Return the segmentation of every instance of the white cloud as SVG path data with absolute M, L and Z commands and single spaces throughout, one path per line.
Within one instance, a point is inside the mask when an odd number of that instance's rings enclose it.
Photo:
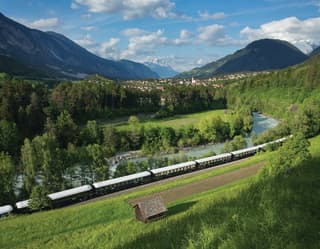
M 196 61 L 196 65 L 200 67 L 201 66 L 207 64 L 205 63 L 209 63 L 207 61 L 202 58 L 201 58 Z
M 96 30 L 96 27 L 94 26 L 84 26 L 86 27 L 82 27 L 81 29 L 87 31 L 91 31 Z
M 27 22 L 26 25 L 33 28 L 38 29 L 45 30 L 50 29 L 54 29 L 58 27 L 60 23 L 59 19 L 57 18 L 49 18 L 45 19 L 39 19 L 32 22 Z
M 285 40 L 295 45 L 301 49 L 305 52 L 310 52 L 314 46 L 319 45 L 320 41 L 320 18 L 313 18 L 301 20 L 295 17 L 289 17 L 284 19 L 270 22 L 262 25 L 259 28 L 255 29 L 247 27 L 241 30 L 240 34 L 250 42 L 251 41 L 264 38 L 269 38 Z
M 120 39 L 118 38 L 110 38 L 109 40 L 101 44 L 97 51 L 99 55 L 105 58 L 118 59 L 119 59 L 120 55 L 120 53 L 118 49 L 117 48 L 118 43 L 119 45 Z
M 237 43 L 236 41 L 235 41 L 225 33 L 225 29 L 223 25 L 213 24 L 214 25 L 204 26 L 199 28 L 198 31 L 199 33 L 198 38 L 199 42 L 203 42 L 209 45 L 223 46 L 226 45 L 233 45 Z
M 190 38 L 191 34 L 191 32 L 187 31 L 189 30 L 184 29 L 182 31 L 181 29 L 180 35 L 180 39 L 186 39 Z
M 72 2 L 70 6 L 70 8 L 74 10 L 79 8 L 79 7 L 76 3 Z
M 190 38 L 194 35 L 191 32 L 185 29 L 183 29 L 180 31 L 180 35 L 179 38 L 176 39 L 172 42 L 176 45 L 185 45 L 191 43 L 191 42 Z
M 205 26 L 199 28 L 196 34 L 193 33 L 186 29 L 182 29 L 180 32 L 179 37 L 175 38 L 169 38 L 164 34 L 164 30 L 158 30 L 154 32 L 138 29 L 128 29 L 121 32 L 123 34 L 129 37 L 129 42 L 127 48 L 120 52 L 120 58 L 129 59 L 142 62 L 146 61 L 150 61 L 154 62 L 159 60 L 158 52 L 162 47 L 169 46 L 198 45 L 202 43 L 209 45 L 224 46 L 241 44 L 227 35 L 226 35 L 224 26 L 215 24 L 213 25 Z M 204 64 L 209 61 L 209 58 L 204 57 L 200 59 L 196 58 L 178 57 L 174 56 L 164 58 L 168 60 L 168 64 L 177 70 L 184 71 Z M 161 61 L 163 62 L 163 57 Z
M 75 0 L 78 4 L 87 6 L 88 7 L 90 12 L 99 13 L 104 12 L 108 13 L 112 13 L 118 11 L 122 8 L 123 4 L 123 1 L 111 0 Z
M 88 33 L 84 38 L 75 40 L 74 41 L 81 46 L 86 48 L 90 50 L 93 49 L 91 48 L 97 45 L 97 44 L 91 37 Z
M 76 4 L 87 6 L 89 11 L 95 13 L 121 13 L 121 14 L 125 20 L 128 20 L 147 16 L 151 16 L 155 18 L 161 18 L 176 17 L 177 15 L 171 11 L 175 8 L 175 4 L 170 0 L 75 0 Z
M 169 42 L 167 37 L 163 36 L 164 31 L 162 30 L 158 30 L 155 32 L 149 32 L 142 35 L 130 37 L 128 47 L 122 54 L 121 57 L 125 58 L 137 55 L 138 53 L 141 54 L 148 54 L 153 53 L 154 48 L 165 45 Z
M 101 57 L 115 59 L 129 59 L 138 61 L 142 58 L 145 58 L 146 56 L 150 56 L 154 57 L 157 53 L 158 49 L 165 46 L 178 46 L 192 43 L 191 42 L 191 38 L 195 36 L 189 31 L 183 28 L 180 32 L 179 38 L 175 39 L 170 39 L 164 35 L 164 30 L 159 30 L 152 32 L 136 28 L 129 29 L 124 29 L 121 33 L 129 38 L 128 42 L 127 47 L 123 49 L 119 46 L 120 40 L 119 38 L 111 38 L 103 43 L 99 43 L 95 42 L 89 34 L 80 39 L 76 39 L 75 42 Z M 182 63 L 182 60 L 179 62 Z
M 222 19 L 226 18 L 226 16 L 224 12 L 208 13 L 210 12 L 206 11 L 204 12 L 199 12 L 199 15 L 202 19 L 207 20 L 213 19 L 214 20 Z
M 117 45 L 119 44 L 120 40 L 119 38 L 111 38 L 105 42 L 99 43 L 93 40 L 93 39 L 90 34 L 86 34 L 83 38 L 74 40 L 77 44 L 85 48 L 95 54 L 104 58 L 112 59 L 116 60 L 120 58 L 120 54 L 121 54 L 120 50 L 118 50 Z

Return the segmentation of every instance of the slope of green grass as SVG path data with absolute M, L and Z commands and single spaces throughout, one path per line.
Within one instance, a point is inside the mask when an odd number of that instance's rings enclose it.
M 133 211 L 127 203 L 129 199 L 142 195 L 209 177 L 212 172 L 183 180 L 176 183 L 170 183 L 145 190 L 112 198 L 89 204 L 5 219 L 0 221 L 0 248 L 118 248 L 151 248 L 268 248 L 320 248 L 320 215 L 319 211 L 320 199 L 320 171 L 318 167 L 320 163 L 320 136 L 311 140 L 311 150 L 313 158 L 301 167 L 300 174 L 292 174 L 282 181 L 271 180 L 262 186 L 258 180 L 247 179 L 170 203 L 168 216 L 164 219 L 147 224 L 135 221 Z M 251 159 L 251 164 L 272 155 L 267 153 Z M 247 166 L 248 160 L 233 167 Z

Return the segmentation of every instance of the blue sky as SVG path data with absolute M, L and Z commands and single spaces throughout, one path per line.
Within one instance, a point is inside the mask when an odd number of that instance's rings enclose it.
M 120 59 L 128 59 L 141 62 L 150 61 L 171 65 L 175 70 L 182 71 L 213 61 L 237 50 L 254 40 L 262 38 L 274 38 L 286 40 L 294 44 L 305 52 L 309 52 L 314 47 L 320 45 L 320 0 L 306 0 L 259 0 L 255 1 L 233 0 L 126 0 L 14 0 L 2 0 L 0 4 L 0 11 L 7 16 L 16 20 L 30 27 L 39 29 L 44 31 L 51 30 L 62 33 L 88 50 L 105 58 Z

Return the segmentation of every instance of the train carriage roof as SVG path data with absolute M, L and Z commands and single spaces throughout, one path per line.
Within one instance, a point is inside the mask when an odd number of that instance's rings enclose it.
M 95 188 L 100 188 L 112 185 L 119 183 L 125 182 L 129 181 L 146 177 L 151 176 L 151 173 L 147 171 L 143 171 L 145 172 L 142 172 L 125 176 L 112 179 L 104 181 L 92 183 Z
M 257 150 L 261 148 L 261 146 L 259 145 L 257 146 L 252 147 L 248 148 L 242 149 L 235 151 L 230 152 L 235 155 L 248 152 Z
M 48 194 L 48 198 L 52 200 L 56 200 L 64 198 L 78 194 L 90 191 L 91 189 L 92 191 L 92 186 L 88 185 L 84 185 L 79 187 L 78 187 L 62 191 L 54 193 Z
M 195 160 L 197 163 L 201 163 L 214 160 L 227 157 L 229 157 L 232 155 L 229 153 L 225 153 L 221 154 L 209 157 L 199 159 Z
M 182 168 L 190 166 L 195 165 L 195 161 L 188 161 L 190 162 L 186 162 L 173 165 L 165 167 L 154 169 L 153 169 L 150 171 L 154 174 L 156 174 L 172 170 L 180 168 Z
M 4 205 L 6 206 L 1 206 L 0 209 L 0 215 L 6 214 L 12 212 L 13 211 L 13 207 L 10 205 Z
M 23 200 L 25 201 L 20 201 L 16 203 L 16 207 L 19 209 L 28 208 L 29 206 L 29 200 Z

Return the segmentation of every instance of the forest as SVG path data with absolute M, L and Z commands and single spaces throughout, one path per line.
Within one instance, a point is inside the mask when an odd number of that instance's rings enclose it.
M 266 132 L 256 139 L 256 144 L 271 140 L 277 137 L 295 133 L 302 132 L 305 137 L 309 138 L 319 134 L 320 130 L 320 73 L 318 69 L 320 66 L 320 55 L 313 57 L 304 63 L 265 75 L 259 75 L 254 77 L 241 80 L 228 85 L 227 90 L 227 94 L 228 108 L 235 108 L 239 105 L 252 111 L 257 111 L 265 113 L 275 117 L 282 121 L 280 125 L 275 129 Z
M 145 154 L 152 154 L 156 152 L 172 150 L 176 147 L 190 146 L 210 142 L 219 142 L 249 130 L 252 121 L 249 114 L 246 128 L 240 114 L 235 118 L 232 126 L 228 123 L 218 118 L 209 121 L 203 124 L 199 128 L 191 126 L 176 130 L 170 127 L 148 127 L 140 126 L 136 129 L 136 124 L 140 120 L 133 114 L 153 113 L 154 119 L 171 116 L 176 114 L 223 108 L 226 103 L 224 89 L 218 89 L 199 87 L 165 86 L 162 91 L 155 89 L 141 90 L 128 86 L 122 85 L 99 76 L 92 76 L 82 81 L 72 82 L 62 82 L 51 88 L 40 82 L 17 79 L 6 75 L 1 75 L 0 86 L 1 101 L 0 106 L 0 155 L 1 165 L 0 204 L 6 204 L 35 195 L 44 196 L 48 193 L 70 188 L 72 181 L 65 176 L 72 178 L 75 165 L 85 166 L 94 180 L 103 180 L 109 178 L 109 165 L 105 159 L 114 155 L 118 152 L 141 149 Z M 129 131 L 119 131 L 112 126 L 101 126 L 99 122 L 122 116 L 128 116 L 130 127 Z M 21 177 L 18 191 L 16 187 L 17 177 Z M 192 104 L 195 99 L 197 104 Z

